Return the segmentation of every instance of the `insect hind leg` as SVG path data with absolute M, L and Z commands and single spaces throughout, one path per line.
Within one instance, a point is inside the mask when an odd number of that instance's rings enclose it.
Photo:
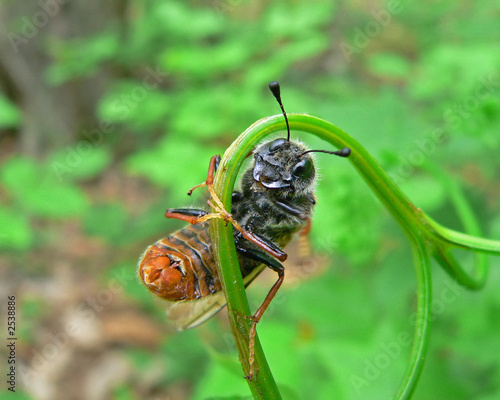
M 282 284 L 284 279 L 284 269 L 277 270 L 278 276 L 278 280 L 274 284 L 266 296 L 266 297 L 261 305 L 257 310 L 250 318 L 252 322 L 249 335 L 249 359 L 250 369 L 249 374 L 246 378 L 252 381 L 255 371 L 255 342 L 256 330 L 257 324 L 275 296 Z
M 281 286 L 284 279 L 284 266 L 277 260 L 268 253 L 264 251 L 246 247 L 244 242 L 237 241 L 237 248 L 244 256 L 264 264 L 278 273 L 278 278 L 266 296 L 263 302 L 253 315 L 250 318 L 252 322 L 249 334 L 249 362 L 250 368 L 248 376 L 246 378 L 252 381 L 255 371 L 255 343 L 256 329 L 257 325 Z

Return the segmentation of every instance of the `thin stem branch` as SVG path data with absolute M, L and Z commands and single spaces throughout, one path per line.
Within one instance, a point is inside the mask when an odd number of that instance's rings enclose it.
M 427 350 L 429 338 L 431 315 L 432 289 L 432 284 L 430 266 L 430 259 L 427 248 L 418 240 L 415 240 L 412 246 L 414 261 L 417 277 L 417 310 L 415 324 L 414 335 L 410 360 L 406 373 L 398 392 L 396 398 L 402 400 L 411 398 L 418 382 L 419 377 L 423 368 L 425 356 Z

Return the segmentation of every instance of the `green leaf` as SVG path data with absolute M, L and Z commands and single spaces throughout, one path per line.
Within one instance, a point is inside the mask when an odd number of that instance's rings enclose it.
M 106 272 L 105 277 L 107 283 L 112 284 L 115 288 L 117 284 L 124 289 L 123 292 L 126 297 L 134 300 L 146 309 L 151 311 L 153 314 L 158 311 L 158 305 L 152 302 L 152 294 L 142 285 L 137 284 L 136 260 L 119 263 L 113 266 Z M 164 316 L 162 313 L 162 319 Z
M 71 40 L 65 43 L 54 39 L 49 42 L 49 49 L 56 61 L 45 72 L 47 82 L 55 86 L 60 85 L 71 79 L 84 76 L 89 76 L 96 72 L 98 67 L 101 63 L 114 57 L 119 49 L 120 43 L 118 36 L 115 32 L 108 32 L 99 34 L 92 38 L 83 40 L 79 38 Z
M 314 1 L 307 3 L 296 3 L 292 4 L 281 2 L 273 2 L 269 4 L 269 8 L 264 16 L 263 28 L 270 37 L 275 37 L 280 39 L 289 37 L 301 39 L 306 35 L 327 24 L 335 14 L 336 3 L 330 2 Z
M 496 49 L 496 43 L 481 43 L 467 44 L 458 44 L 442 43 L 435 48 L 426 52 L 421 63 L 421 69 L 420 74 L 410 81 L 410 91 L 417 99 L 435 99 L 440 96 L 447 96 L 455 100 L 464 100 L 468 96 L 475 96 L 474 90 L 481 90 L 481 97 L 486 93 L 493 91 L 498 87 L 496 75 L 500 66 L 500 55 Z
M 318 201 L 312 226 L 312 237 L 317 249 L 324 252 L 335 252 L 345 255 L 354 265 L 369 261 L 378 250 L 380 237 L 372 233 L 380 230 L 380 206 L 360 181 L 354 181 L 349 173 L 340 170 L 334 174 L 325 174 L 319 183 L 317 193 Z
M 18 126 L 21 120 L 21 116 L 19 111 L 16 106 L 9 101 L 1 92 L 0 94 L 0 128 L 14 128 Z
M 410 62 L 406 59 L 397 54 L 389 53 L 379 53 L 374 55 L 369 58 L 369 67 L 372 72 L 376 74 L 384 77 L 397 78 L 401 78 L 405 79 L 410 74 L 411 68 Z
M 406 180 L 400 184 L 401 189 L 407 196 L 417 207 L 428 210 L 434 210 L 443 205 L 446 199 L 446 194 L 445 190 L 441 184 L 431 177 L 418 175 Z
M 241 375 L 238 375 L 227 369 L 225 365 L 212 362 L 207 371 L 197 383 L 196 387 L 192 396 L 192 400 L 201 400 L 214 398 L 218 399 L 225 398 L 251 399 L 251 396 L 242 397 L 241 394 L 248 392 L 247 384 Z
M 26 210 L 42 217 L 54 217 L 58 218 L 75 216 L 79 216 L 83 214 L 87 207 L 87 200 L 81 189 L 75 186 L 63 185 L 59 185 L 53 182 L 46 181 L 33 188 L 27 188 L 23 196 L 19 198 L 20 203 L 26 208 Z
M 80 215 L 85 209 L 87 205 L 87 201 L 85 196 L 81 189 L 76 186 L 59 182 L 47 167 L 39 165 L 32 160 L 21 156 L 17 156 L 12 158 L 2 166 L 0 179 L 6 188 L 11 191 L 19 204 L 27 211 L 43 217 L 66 217 Z
M 19 156 L 15 156 L 11 158 L 1 166 L 0 175 L 0 179 L 2 184 L 16 194 L 24 194 L 24 192 L 38 185 L 39 183 L 39 166 L 32 160 L 26 157 Z
M 0 248 L 5 248 L 17 250 L 25 250 L 29 249 L 33 242 L 34 238 L 33 232 L 29 222 L 28 218 L 17 210 L 14 209 L 0 208 L 0 225 L 1 229 L 0 234 Z
M 164 342 L 159 353 L 163 354 L 167 357 L 170 364 L 176 366 L 170 372 L 168 379 L 187 381 L 190 382 L 199 382 L 205 379 L 203 376 L 206 370 L 211 370 L 210 365 L 206 351 L 202 344 L 200 337 L 195 330 L 187 330 L 173 335 L 166 340 Z M 190 398 L 197 398 L 194 395 Z M 199 388 L 203 389 L 203 385 Z
M 206 146 L 178 137 L 167 137 L 150 150 L 146 150 L 135 154 L 128 159 L 127 166 L 131 173 L 145 176 L 148 180 L 162 187 L 171 187 L 177 198 L 187 200 L 186 192 L 193 186 L 202 182 L 206 179 L 206 175 L 211 156 L 218 153 L 215 147 Z
M 87 233 L 94 236 L 99 236 L 104 238 L 109 241 L 118 240 L 123 237 L 123 233 L 129 218 L 128 214 L 121 203 L 111 203 L 109 204 L 105 204 L 97 205 L 87 210 L 84 220 L 84 228 Z
M 233 71 L 238 69 L 245 65 L 251 55 L 246 47 L 242 46 L 240 40 L 229 40 L 217 45 L 198 48 L 195 52 L 191 47 L 178 47 L 167 50 L 162 56 L 161 62 L 165 70 L 188 74 L 200 78 L 207 78 L 216 74 Z M 210 59 L 210 64 L 205 61 Z
M 157 87 L 165 77 L 158 75 L 152 76 L 152 70 L 148 70 L 144 75 L 142 81 L 130 81 L 122 82 L 116 86 L 113 90 L 101 99 L 98 108 L 98 114 L 102 119 L 118 123 L 129 123 L 136 129 L 142 130 L 156 124 L 163 124 L 165 119 L 171 111 L 172 107 L 172 97 L 169 93 L 160 91 Z
M 87 141 L 90 151 L 86 151 L 83 155 L 79 156 L 78 161 L 76 164 L 71 157 L 75 157 L 75 146 L 65 148 L 55 152 L 51 156 L 47 161 L 47 165 L 51 166 L 53 170 L 57 170 L 61 179 L 90 179 L 97 176 L 110 164 L 112 155 L 109 147 L 95 145 Z
M 132 400 L 135 398 L 134 393 L 132 389 L 126 386 L 122 385 L 117 385 L 113 390 L 113 399 L 116 400 Z

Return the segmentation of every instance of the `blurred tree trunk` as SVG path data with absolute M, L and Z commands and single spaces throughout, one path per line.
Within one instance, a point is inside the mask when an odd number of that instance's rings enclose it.
M 44 78 L 45 71 L 52 61 L 47 51 L 47 42 L 52 39 L 64 41 L 70 39 L 95 35 L 106 29 L 111 20 L 120 25 L 126 12 L 127 2 L 116 0 L 105 1 L 89 0 L 80 2 L 67 0 L 42 0 L 34 2 L 22 2 L 14 0 L 7 0 L 0 5 L 0 91 L 20 109 L 23 115 L 22 124 L 16 133 L 17 150 L 37 157 L 53 148 L 70 143 L 77 138 L 81 129 L 96 126 L 95 107 L 104 90 L 113 77 L 101 70 L 93 76 L 69 81 L 58 87 L 50 87 Z

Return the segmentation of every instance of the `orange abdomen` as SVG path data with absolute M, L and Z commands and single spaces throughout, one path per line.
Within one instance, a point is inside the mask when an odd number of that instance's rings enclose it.
M 147 288 L 157 296 L 171 301 L 188 300 L 194 300 L 221 290 L 221 286 L 211 252 L 211 247 L 208 232 L 208 222 L 194 225 L 190 225 L 155 243 L 147 249 L 139 264 L 139 276 Z

